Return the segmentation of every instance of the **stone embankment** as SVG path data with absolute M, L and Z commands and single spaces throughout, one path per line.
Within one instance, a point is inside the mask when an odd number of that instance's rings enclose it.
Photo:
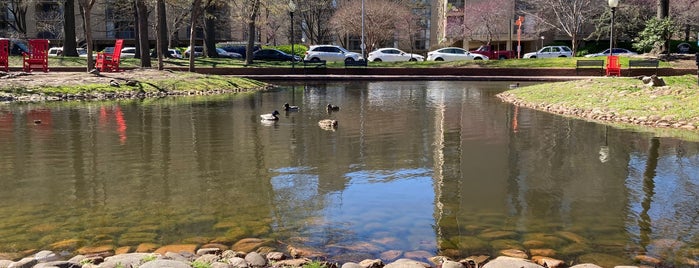
M 503 256 L 492 259 L 488 256 L 475 256 L 459 260 L 453 260 L 444 256 L 435 256 L 427 258 L 429 262 L 406 258 L 397 259 L 385 264 L 381 259 L 368 259 L 358 262 L 348 262 L 341 264 L 326 261 L 318 253 L 311 250 L 286 246 L 286 252 L 277 251 L 269 240 L 246 238 L 229 247 L 221 244 L 209 244 L 201 246 L 186 244 L 164 246 L 148 252 L 142 250 L 153 249 L 153 244 L 141 245 L 132 253 L 130 247 L 114 248 L 110 246 L 83 248 L 77 250 L 78 255 L 73 256 L 66 251 L 57 253 L 47 250 L 36 252 L 27 257 L 20 257 L 16 260 L 10 260 L 9 254 L 0 254 L 0 268 L 122 268 L 148 268 L 159 267 L 182 268 L 258 268 L 281 267 L 344 268 L 497 268 L 503 267 L 544 268 L 564 267 L 579 268 L 602 268 L 596 264 L 588 263 L 569 266 L 564 261 L 538 255 L 527 260 L 527 254 L 519 250 L 502 251 Z M 622 266 L 628 268 L 636 266 Z

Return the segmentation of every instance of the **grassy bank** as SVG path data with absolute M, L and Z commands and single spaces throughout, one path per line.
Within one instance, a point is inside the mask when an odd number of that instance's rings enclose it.
M 661 87 L 646 86 L 638 78 L 618 78 L 594 79 L 541 84 L 514 89 L 501 94 L 501 98 L 506 101 L 541 110 L 601 121 L 612 122 L 626 126 L 649 126 L 676 130 L 682 132 L 699 132 L 699 87 L 697 83 L 697 77 L 692 75 L 664 77 L 667 86 Z M 671 136 L 679 136 L 674 132 Z
M 16 97 L 37 94 L 48 96 L 53 96 L 101 94 L 115 94 L 131 92 L 176 94 L 186 92 L 185 94 L 194 95 L 207 92 L 244 92 L 263 89 L 271 85 L 255 80 L 245 78 L 184 72 L 175 72 L 151 70 L 137 70 L 115 73 L 106 73 L 98 76 L 85 73 L 37 73 L 29 75 L 4 78 L 0 86 L 0 96 L 12 96 Z

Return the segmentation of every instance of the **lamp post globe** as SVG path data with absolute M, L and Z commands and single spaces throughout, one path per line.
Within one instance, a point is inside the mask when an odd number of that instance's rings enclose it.
M 615 10 L 619 3 L 619 0 L 608 0 L 608 4 L 611 9 L 611 14 L 610 33 L 610 56 L 614 55 L 613 54 L 613 44 L 614 22 Z
M 290 16 L 290 22 L 291 30 L 290 34 L 291 48 L 292 60 L 291 58 L 292 64 L 292 69 L 295 69 L 295 60 L 294 39 L 294 13 L 296 10 L 296 5 L 293 0 L 290 0 L 288 4 L 288 8 Z

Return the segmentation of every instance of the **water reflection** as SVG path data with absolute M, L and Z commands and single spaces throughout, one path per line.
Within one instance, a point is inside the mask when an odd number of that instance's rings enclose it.
M 427 82 L 362 82 L 293 84 L 275 91 L 244 95 L 78 104 L 13 104 L 0 107 L 0 212 L 6 220 L 0 222 L 0 251 L 18 251 L 32 248 L 73 249 L 86 245 L 136 246 L 141 243 L 232 243 L 244 237 L 273 238 L 298 247 L 308 247 L 340 261 L 379 256 L 387 251 L 402 256 L 496 254 L 500 249 L 554 250 L 553 256 L 573 262 L 600 255 L 626 263 L 636 255 L 651 255 L 676 264 L 697 258 L 697 219 L 699 215 L 699 144 L 634 132 L 515 107 L 501 102 L 493 96 L 507 88 L 508 83 L 492 83 L 431 81 Z M 300 106 L 299 112 L 282 113 L 273 125 L 262 124 L 258 115 L 279 109 L 285 102 Z M 336 131 L 325 131 L 317 125 L 322 118 L 340 121 Z M 327 113 L 327 103 L 341 105 L 341 111 Z

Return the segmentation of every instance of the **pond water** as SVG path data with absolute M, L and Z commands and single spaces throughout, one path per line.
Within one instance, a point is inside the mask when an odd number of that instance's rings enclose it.
M 496 256 L 501 249 L 520 249 L 565 260 L 569 263 L 633 264 L 635 255 L 647 255 L 662 259 L 664 264 L 681 266 L 699 260 L 699 143 L 666 138 L 515 107 L 499 101 L 494 95 L 508 88 L 508 83 L 449 81 L 402 82 L 349 82 L 286 84 L 273 91 L 210 97 L 152 99 L 137 101 L 0 105 L 0 252 L 16 252 L 34 249 L 73 250 L 85 246 L 137 246 L 142 243 L 169 244 L 233 243 L 245 237 L 272 238 L 280 250 L 287 245 L 319 252 L 334 261 L 358 261 L 370 257 L 389 261 L 398 257 L 418 259 L 437 254 L 459 257 L 483 254 Z M 322 130 L 317 121 L 328 118 L 339 121 L 336 130 Z M 262 123 L 259 114 L 281 111 L 278 122 Z M 285 112 L 281 107 L 285 102 L 302 107 L 297 112 Z M 328 113 L 324 107 L 329 103 L 341 106 L 340 111 Z

